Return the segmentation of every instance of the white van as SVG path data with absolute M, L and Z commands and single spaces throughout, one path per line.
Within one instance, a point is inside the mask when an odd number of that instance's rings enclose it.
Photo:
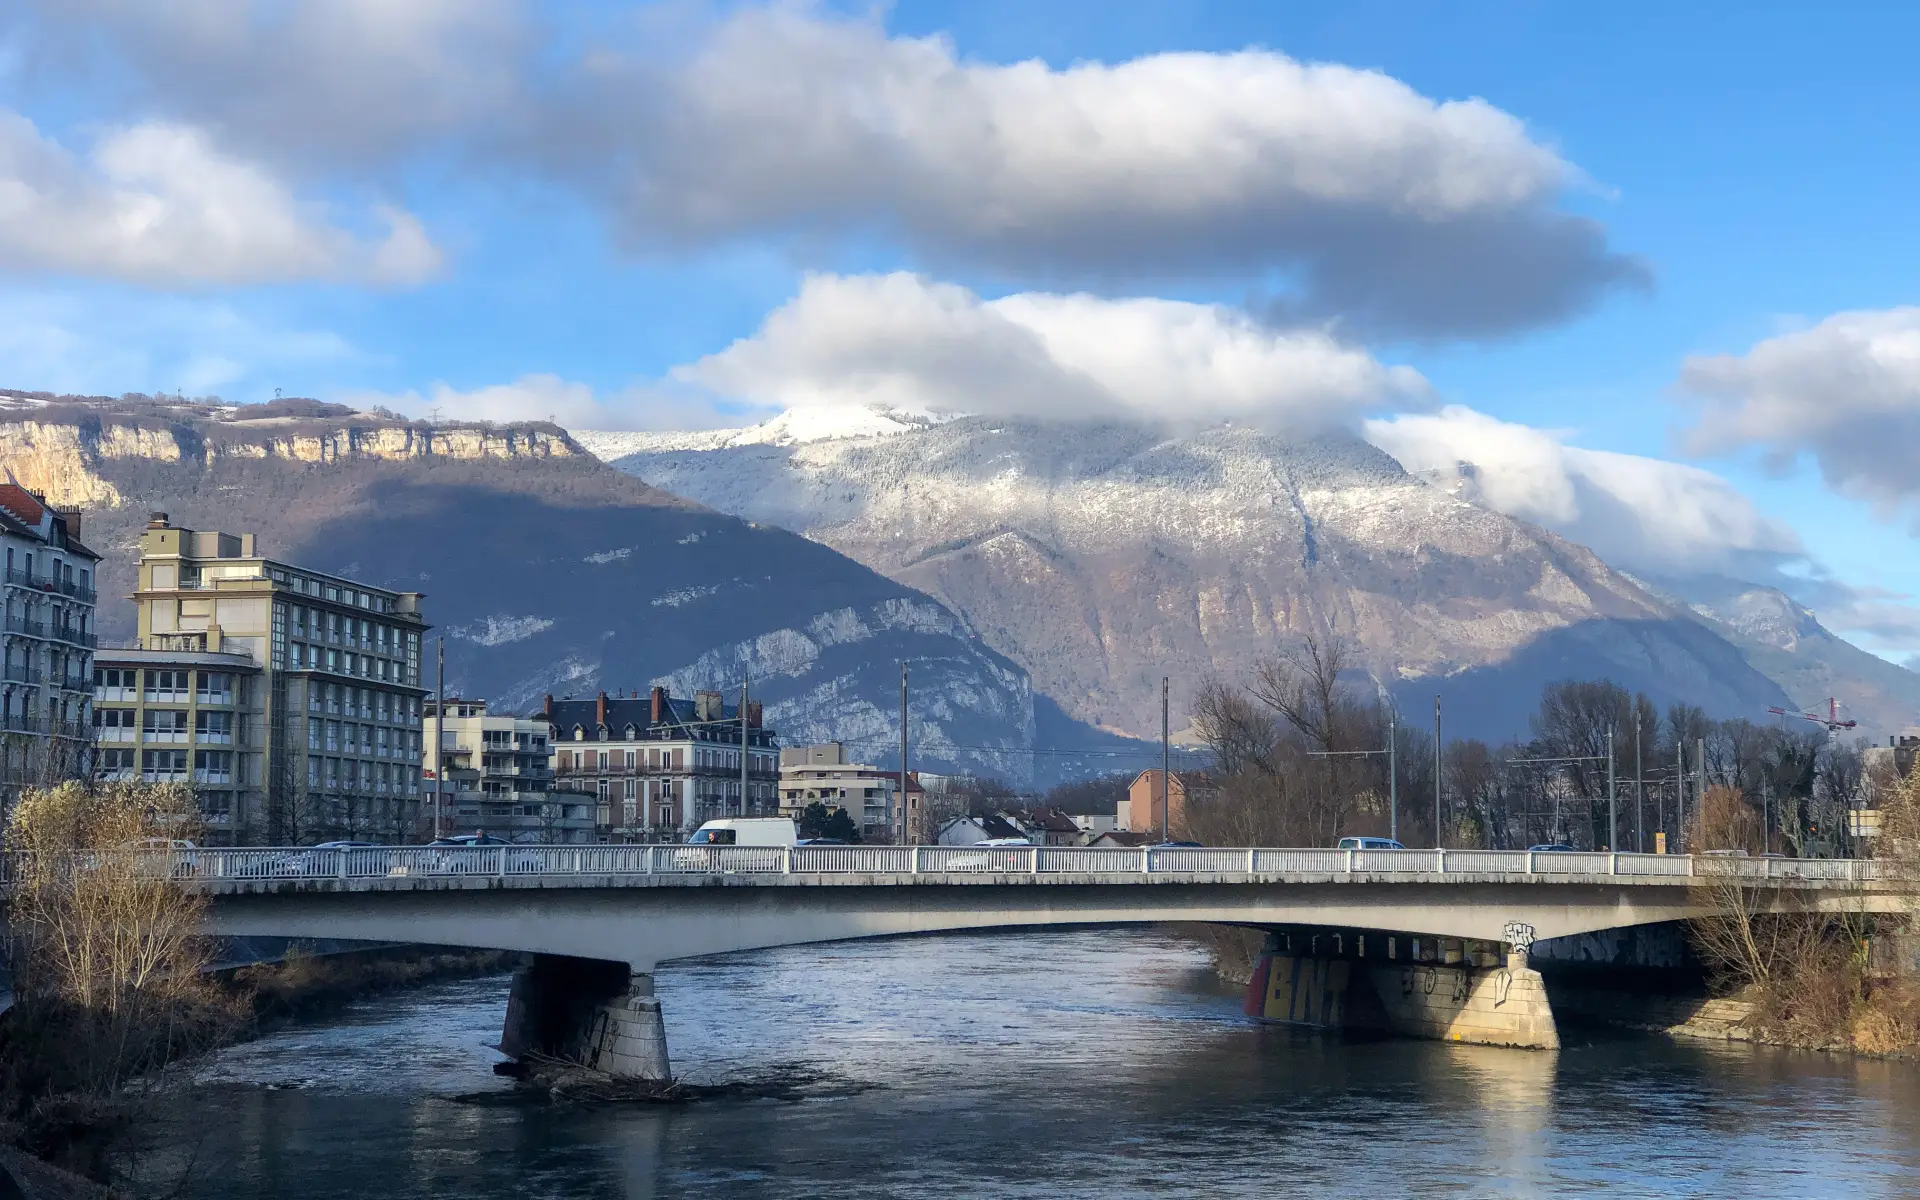
M 707 821 L 688 838 L 688 845 L 725 845 L 775 847 L 791 847 L 797 844 L 798 836 L 795 822 L 789 818 L 727 818 Z

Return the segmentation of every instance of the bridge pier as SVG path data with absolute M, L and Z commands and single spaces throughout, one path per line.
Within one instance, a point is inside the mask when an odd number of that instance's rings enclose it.
M 1246 997 L 1246 1010 L 1251 1016 L 1330 1029 L 1371 1030 L 1459 1043 L 1556 1050 L 1561 1043 L 1543 979 L 1529 964 L 1526 948 L 1464 939 L 1417 937 L 1373 931 L 1295 929 L 1270 932 L 1266 951 L 1255 969 Z
M 499 1050 L 522 1064 L 533 1058 L 555 1059 L 618 1079 L 665 1083 L 672 1079 L 661 1005 L 654 995 L 652 974 L 633 971 L 627 963 L 553 955 L 535 954 L 530 964 L 515 972 Z

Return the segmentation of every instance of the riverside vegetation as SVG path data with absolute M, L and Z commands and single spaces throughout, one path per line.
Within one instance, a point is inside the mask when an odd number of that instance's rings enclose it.
M 23 791 L 7 822 L 15 873 L 7 924 L 14 1003 L 0 1021 L 0 1142 L 90 1178 L 109 1182 L 142 1173 L 150 1111 L 167 1089 L 185 1083 L 198 1056 L 282 1021 L 374 991 L 444 977 L 505 971 L 511 956 L 490 952 L 406 950 L 368 957 L 319 958 L 291 949 L 282 963 L 244 967 L 223 978 L 209 972 L 214 947 L 202 934 L 206 896 L 179 884 L 179 866 L 137 850 L 144 843 L 197 837 L 199 808 L 191 788 L 180 784 L 70 783 Z

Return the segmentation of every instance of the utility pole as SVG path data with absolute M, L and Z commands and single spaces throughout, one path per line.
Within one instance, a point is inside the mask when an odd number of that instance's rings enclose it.
M 432 814 L 432 841 L 442 837 L 441 817 L 443 802 L 442 796 L 445 772 L 445 727 L 447 716 L 445 709 L 444 678 L 444 635 L 436 641 L 437 655 L 436 714 L 434 738 L 435 787 Z
M 904 659 L 901 664 L 900 697 L 900 748 L 898 842 L 905 845 L 909 837 L 908 813 L 908 668 Z
M 1696 752 L 1696 767 L 1695 808 L 1696 816 L 1704 807 L 1704 795 L 1706 790 L 1704 737 L 1697 739 Z
M 1609 724 L 1607 740 L 1608 796 L 1609 825 L 1607 847 L 1608 851 L 1617 851 L 1618 833 L 1617 818 L 1616 785 L 1615 727 Z
M 1675 787 L 1676 809 L 1675 841 L 1678 841 L 1685 822 L 1685 783 L 1686 779 L 1684 755 L 1684 739 L 1676 733 L 1676 768 Z
M 740 727 L 740 784 L 741 812 L 742 817 L 750 815 L 748 796 L 749 781 L 748 766 L 749 740 L 748 714 L 749 692 L 749 681 L 743 678 L 739 713 Z
M 1162 842 L 1170 841 L 1170 737 L 1169 714 L 1169 677 L 1162 676 L 1162 733 L 1163 765 L 1161 781 L 1162 798 Z
M 1389 708 L 1389 737 L 1388 742 L 1390 801 L 1390 839 L 1397 842 L 1397 818 L 1398 814 L 1397 793 L 1397 715 Z
M 1443 845 L 1442 828 L 1442 811 L 1443 781 L 1441 729 L 1441 698 L 1436 694 L 1434 709 L 1434 739 L 1435 743 L 1434 760 L 1435 776 L 1434 780 L 1435 794 L 1435 846 L 1440 849 Z
M 1646 852 L 1644 821 L 1644 765 L 1642 753 L 1641 724 L 1637 708 L 1634 715 L 1634 722 L 1636 761 L 1636 849 L 1642 853 Z

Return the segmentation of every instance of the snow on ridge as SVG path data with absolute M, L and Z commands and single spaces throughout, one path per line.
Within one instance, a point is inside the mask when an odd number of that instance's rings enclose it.
M 609 462 L 634 454 L 709 451 L 756 445 L 786 447 L 818 442 L 886 437 L 938 423 L 946 417 L 877 405 L 824 404 L 793 407 L 758 425 L 717 430 L 652 432 L 569 430 L 576 441 L 602 461 Z

